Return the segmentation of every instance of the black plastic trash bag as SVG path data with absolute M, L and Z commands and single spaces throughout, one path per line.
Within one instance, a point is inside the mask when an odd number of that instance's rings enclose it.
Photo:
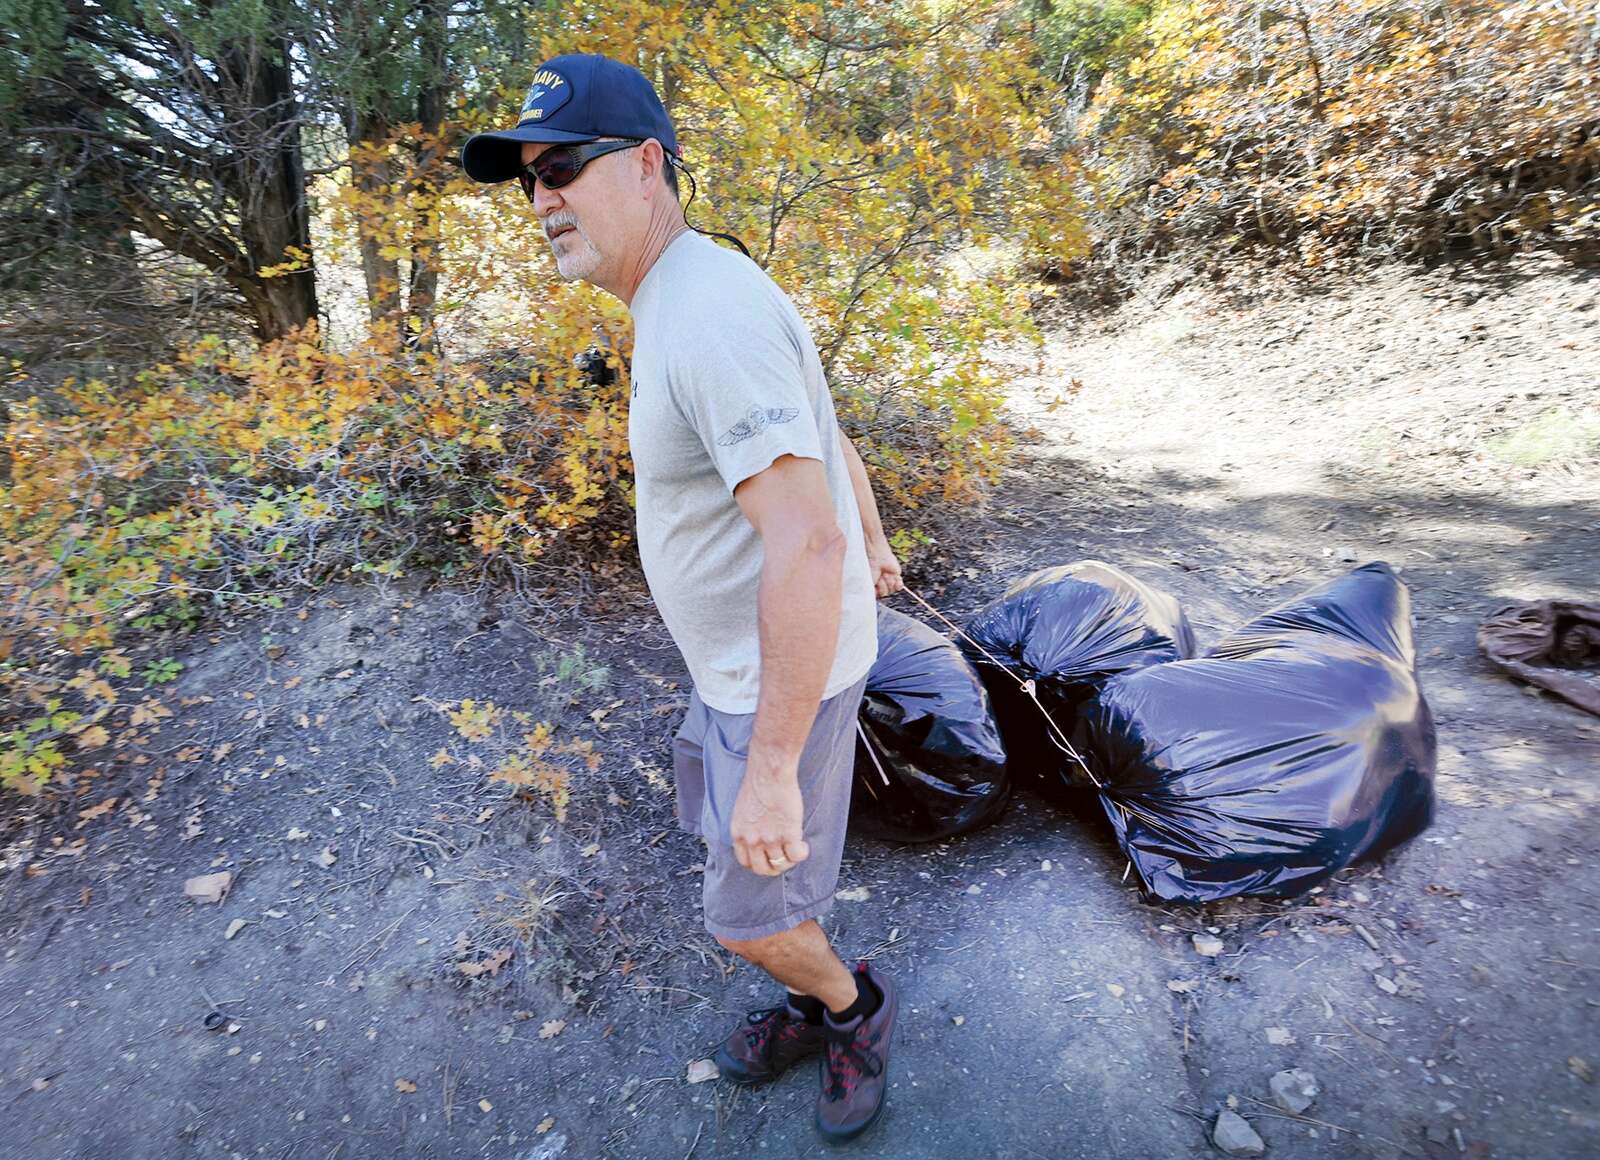
M 995 819 L 1005 809 L 1010 792 L 1005 753 L 982 682 L 954 645 L 932 628 L 905 614 L 880 605 L 878 615 L 879 656 L 868 677 L 860 712 L 851 807 L 851 827 L 871 836 L 906 842 L 933 841 L 974 829 Z
M 1311 888 L 1364 855 L 1376 855 L 1419 834 L 1432 821 L 1436 741 L 1433 720 L 1416 678 L 1409 593 L 1387 564 L 1373 562 L 1265 614 L 1231 634 L 1202 658 L 1156 666 L 1111 679 L 1081 715 L 1075 738 L 1102 784 L 1100 801 L 1146 890 L 1163 899 L 1199 902 L 1245 893 L 1287 898 Z
M 961 645 L 989 690 L 1014 773 L 1042 776 L 1047 787 L 1057 789 L 1080 785 L 1083 774 L 1052 739 L 1039 708 L 1021 690 L 1017 677 L 1034 680 L 1039 703 L 1068 735 L 1079 708 L 1107 680 L 1119 674 L 1195 655 L 1193 631 L 1176 600 L 1110 565 L 1093 560 L 1038 570 L 1017 582 L 972 618 L 964 631 L 1005 667 L 999 667 L 965 639 Z

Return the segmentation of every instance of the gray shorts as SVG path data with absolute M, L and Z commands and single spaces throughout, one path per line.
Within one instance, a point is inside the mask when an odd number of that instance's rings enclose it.
M 702 891 L 705 928 L 716 937 L 747 941 L 776 934 L 823 914 L 833 903 L 848 820 L 857 717 L 867 679 L 864 675 L 854 686 L 822 702 L 800 758 L 799 783 L 804 809 L 803 836 L 810 850 L 807 860 L 777 876 L 761 876 L 737 863 L 730 839 L 732 812 L 744 775 L 755 714 L 731 714 L 708 708 L 695 692 L 673 745 L 678 816 L 681 827 L 704 838 L 708 850 Z

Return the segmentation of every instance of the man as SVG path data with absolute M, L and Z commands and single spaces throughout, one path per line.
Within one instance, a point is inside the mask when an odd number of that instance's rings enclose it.
M 754 262 L 689 229 L 678 201 L 674 165 L 681 165 L 674 129 L 651 83 L 632 67 L 599 56 L 565 55 L 538 69 L 515 129 L 472 136 L 463 149 L 462 167 L 479 182 L 519 179 L 547 236 L 561 276 L 598 285 L 628 304 L 636 326 L 628 436 L 635 466 L 638 545 L 650 591 L 693 677 L 694 693 L 673 747 L 680 823 L 705 839 L 704 922 L 721 944 L 786 985 L 786 1002 L 749 1015 L 716 1053 L 722 1074 L 744 1084 L 768 1080 L 810 1053 L 823 1055 L 817 1126 L 831 1140 L 847 1140 L 868 1128 L 881 1110 L 898 999 L 890 979 L 864 961 L 849 971 L 815 920 L 833 904 L 847 819 L 857 711 L 876 651 L 875 599 L 901 588 L 900 567 L 886 541 L 861 459 L 839 429 L 812 337 L 790 301 Z

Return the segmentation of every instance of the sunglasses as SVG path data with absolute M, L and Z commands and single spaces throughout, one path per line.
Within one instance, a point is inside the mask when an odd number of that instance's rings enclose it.
M 558 146 L 547 149 L 518 173 L 519 184 L 530 203 L 535 199 L 535 179 L 549 190 L 559 189 L 573 182 L 589 162 L 599 157 L 643 144 L 641 139 L 625 139 Z

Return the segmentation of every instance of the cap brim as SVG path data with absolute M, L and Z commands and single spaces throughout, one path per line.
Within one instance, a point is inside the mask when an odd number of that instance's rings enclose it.
M 514 179 L 522 168 L 521 147 L 523 143 L 575 143 L 596 140 L 597 135 L 567 131 L 532 124 L 508 130 L 479 133 L 469 138 L 462 147 L 461 164 L 468 176 L 479 182 L 496 183 Z

